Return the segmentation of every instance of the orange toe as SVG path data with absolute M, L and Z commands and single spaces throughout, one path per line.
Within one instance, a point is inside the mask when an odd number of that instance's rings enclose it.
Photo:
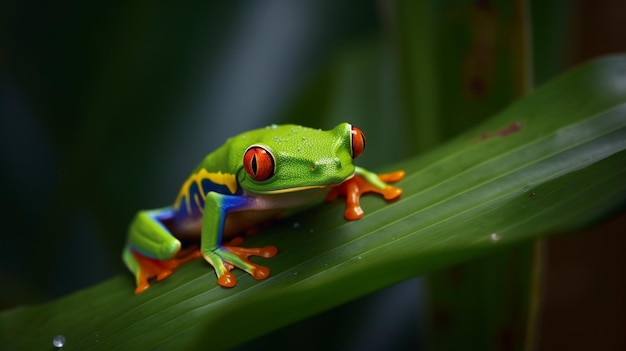
M 148 280 L 154 278 L 158 281 L 162 281 L 168 277 L 181 265 L 194 259 L 201 257 L 201 254 L 197 247 L 190 247 L 178 253 L 175 258 L 168 260 L 160 260 L 147 257 L 137 252 L 133 251 L 132 253 L 139 266 L 139 271 L 137 281 L 137 285 L 134 293 L 138 294 L 146 290 L 150 287 Z
M 402 194 L 402 188 L 387 185 L 382 189 L 369 182 L 366 178 L 360 175 L 355 175 L 354 177 L 332 188 L 326 197 L 326 201 L 331 201 L 340 196 L 346 196 L 346 208 L 343 216 L 348 220 L 357 220 L 363 217 L 364 213 L 360 205 L 360 198 L 363 194 L 372 192 L 382 195 L 384 199 L 388 201 L 396 199 Z M 377 175 L 379 179 L 384 182 L 396 182 L 404 178 L 405 172 L 400 170 L 389 173 Z

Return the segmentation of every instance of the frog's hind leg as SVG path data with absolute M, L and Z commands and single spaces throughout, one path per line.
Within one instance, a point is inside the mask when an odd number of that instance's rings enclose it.
M 165 279 L 179 266 L 188 261 L 202 256 L 197 248 L 191 248 L 181 251 L 181 244 L 160 221 L 159 217 L 169 214 L 168 209 L 139 212 L 131 224 L 129 230 L 127 242 L 122 254 L 123 261 L 135 277 L 136 283 L 135 295 L 143 292 L 150 286 L 148 280 L 155 277 L 157 281 Z
M 149 274 L 146 268 L 146 263 L 141 261 L 137 254 L 131 249 L 129 245 L 126 245 L 123 251 L 122 257 L 124 262 L 127 267 L 135 277 L 136 287 L 134 291 L 135 294 L 138 294 L 144 291 L 150 286 L 148 282 Z
M 126 265 L 135 277 L 136 285 L 135 294 L 141 293 L 150 287 L 148 280 L 156 277 L 156 281 L 160 281 L 168 277 L 181 265 L 194 259 L 202 257 L 198 247 L 190 247 L 179 251 L 174 258 L 167 260 L 160 260 L 145 256 L 138 252 L 128 246 L 124 248 L 123 259 Z

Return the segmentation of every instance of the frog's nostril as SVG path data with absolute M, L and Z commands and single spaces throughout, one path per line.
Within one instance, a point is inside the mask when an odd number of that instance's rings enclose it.
M 311 163 L 311 170 L 314 171 L 319 170 L 317 171 L 332 170 L 337 170 L 342 168 L 342 163 L 340 159 L 336 157 L 334 158 L 321 160 Z
M 333 160 L 336 168 L 340 169 L 341 167 L 342 169 L 342 164 L 340 159 L 336 157 Z

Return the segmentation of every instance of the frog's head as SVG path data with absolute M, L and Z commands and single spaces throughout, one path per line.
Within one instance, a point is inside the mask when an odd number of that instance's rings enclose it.
M 365 147 L 365 137 L 359 129 L 347 123 L 343 123 L 330 130 L 325 131 L 294 125 L 273 126 L 245 133 L 239 136 L 240 141 L 246 141 L 247 147 L 243 148 L 240 160 L 242 166 L 237 173 L 238 183 L 247 191 L 263 194 L 281 193 L 314 188 L 319 188 L 338 184 L 354 176 L 355 170 L 353 160 L 361 154 Z

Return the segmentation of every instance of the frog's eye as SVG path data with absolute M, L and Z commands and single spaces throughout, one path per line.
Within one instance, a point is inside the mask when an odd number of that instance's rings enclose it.
M 267 180 L 273 176 L 275 169 L 275 163 L 273 155 L 266 149 L 260 146 L 251 146 L 246 151 L 243 158 L 243 165 L 246 171 L 254 180 L 261 181 Z
M 364 151 L 366 143 L 366 139 L 362 131 L 356 127 L 352 126 L 351 133 L 351 144 L 352 158 L 355 159 Z

